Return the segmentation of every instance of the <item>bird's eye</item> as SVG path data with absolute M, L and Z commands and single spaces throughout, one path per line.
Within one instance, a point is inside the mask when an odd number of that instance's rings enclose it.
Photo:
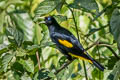
M 48 17 L 48 21 L 51 21 L 51 19 L 52 18 Z

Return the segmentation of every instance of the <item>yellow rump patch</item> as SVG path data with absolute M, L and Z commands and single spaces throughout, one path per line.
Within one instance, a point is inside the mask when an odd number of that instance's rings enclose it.
M 81 60 L 85 60 L 92 64 L 94 63 L 90 60 L 80 56 L 75 55 L 71 53 L 67 53 L 73 57 L 80 58 Z
M 72 48 L 73 47 L 72 43 L 68 42 L 67 40 L 63 40 L 59 39 L 58 41 L 60 41 L 58 42 L 65 46 L 69 48 Z

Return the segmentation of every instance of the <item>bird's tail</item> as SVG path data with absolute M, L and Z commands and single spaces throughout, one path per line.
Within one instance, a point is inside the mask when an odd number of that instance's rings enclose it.
M 102 71 L 104 71 L 105 67 L 103 66 L 95 60 L 93 59 L 92 61 L 95 66 Z
M 90 56 L 89 56 L 88 52 L 86 55 L 88 56 L 93 65 L 95 65 L 99 70 L 104 71 L 105 67 L 100 64 L 100 63 L 95 60 Z
M 98 62 L 91 57 L 88 53 L 83 55 L 77 55 L 70 53 L 68 54 L 74 57 L 82 59 L 80 60 L 85 60 L 94 65 L 99 69 L 102 71 L 104 71 L 105 68 Z

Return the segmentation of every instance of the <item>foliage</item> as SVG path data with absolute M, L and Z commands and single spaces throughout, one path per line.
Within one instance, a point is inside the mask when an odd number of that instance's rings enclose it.
M 77 38 L 76 29 L 77 25 L 80 41 L 83 45 L 83 46 L 91 56 L 97 60 L 106 67 L 105 71 L 103 72 L 100 71 L 87 62 L 85 63 L 87 70 L 87 76 L 89 80 L 120 80 L 120 53 L 119 55 L 120 47 L 120 27 L 119 29 L 120 21 L 120 0 L 1 0 L 0 3 L 0 80 L 4 80 L 8 79 L 13 80 L 41 80 L 49 79 L 56 80 L 84 80 L 85 78 L 84 70 L 83 68 L 82 61 L 77 59 L 73 61 L 64 67 L 63 65 L 69 61 L 56 49 L 55 44 L 51 42 L 51 40 L 49 37 L 49 33 L 46 25 L 42 23 L 44 21 L 43 17 L 50 15 L 54 16 L 60 25 L 64 27 L 73 33 Z M 40 65 L 38 62 L 38 56 L 40 60 Z M 63 66 L 63 69 L 60 67 Z

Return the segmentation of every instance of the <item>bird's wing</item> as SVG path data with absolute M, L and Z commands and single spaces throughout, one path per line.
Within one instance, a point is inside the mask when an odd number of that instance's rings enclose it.
M 67 33 L 69 34 L 56 32 L 54 33 L 53 33 L 51 37 L 52 41 L 58 44 L 64 45 L 63 46 L 68 48 L 71 49 L 71 48 L 75 50 L 84 52 L 84 49 L 80 43 L 74 36 L 74 35 Z
M 78 57 L 82 59 L 85 59 L 90 60 L 89 56 L 88 55 L 84 53 L 84 49 L 77 39 L 72 35 L 70 34 L 71 35 L 67 34 L 61 33 L 56 32 L 52 34 L 52 38 L 53 42 L 54 42 L 59 46 L 63 48 L 69 52 L 70 54 L 69 55 L 76 57 Z

